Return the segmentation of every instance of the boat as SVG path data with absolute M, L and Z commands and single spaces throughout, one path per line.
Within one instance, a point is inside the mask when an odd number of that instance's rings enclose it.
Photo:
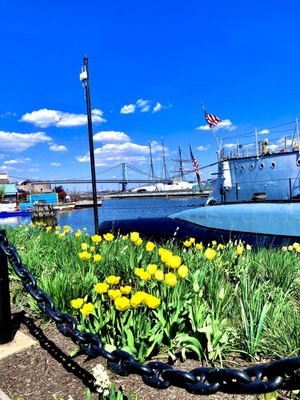
M 283 136 L 270 146 L 267 139 L 260 140 L 256 130 L 253 148 L 247 142 L 244 146 L 238 142 L 234 151 L 218 148 L 217 177 L 214 187 L 204 206 L 185 210 L 164 218 L 151 218 L 145 219 L 104 221 L 99 227 L 100 233 L 110 230 L 126 234 L 132 231 L 137 231 L 146 237 L 158 239 L 168 239 L 175 238 L 183 240 L 193 237 L 204 244 L 208 244 L 215 240 L 222 243 L 226 243 L 230 240 L 240 240 L 257 248 L 262 247 L 275 247 L 289 245 L 300 240 L 300 157 L 298 124 L 296 121 L 296 128 L 290 138 Z
M 19 211 L 15 210 L 17 211 L 0 211 L 0 219 L 2 218 L 19 217 L 27 217 L 31 216 L 32 211 Z
M 57 203 L 52 205 L 54 210 L 57 211 L 70 211 L 74 209 L 76 205 L 76 203 L 74 202 L 69 202 L 65 203 Z

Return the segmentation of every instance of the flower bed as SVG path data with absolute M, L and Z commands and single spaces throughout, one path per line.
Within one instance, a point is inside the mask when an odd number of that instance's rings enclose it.
M 298 356 L 300 341 L 299 302 L 300 268 L 300 245 L 296 243 L 288 248 L 254 251 L 244 243 L 212 243 L 206 249 L 192 238 L 180 244 L 169 242 L 162 244 L 144 241 L 136 231 L 125 237 L 110 234 L 89 236 L 84 230 L 73 233 L 70 227 L 52 229 L 46 226 L 23 226 L 7 229 L 9 240 L 14 243 L 23 261 L 37 279 L 39 286 L 53 298 L 56 306 L 64 312 L 72 313 L 78 320 L 79 329 L 98 334 L 109 351 L 117 348 L 129 351 L 139 362 L 158 355 L 167 355 L 173 359 L 179 355 L 184 359 L 188 356 L 214 363 L 236 355 L 251 359 Z M 13 284 L 14 301 L 27 302 L 34 312 L 40 312 L 30 296 L 25 301 L 18 285 Z M 17 279 L 11 270 L 12 279 L 17 283 Z

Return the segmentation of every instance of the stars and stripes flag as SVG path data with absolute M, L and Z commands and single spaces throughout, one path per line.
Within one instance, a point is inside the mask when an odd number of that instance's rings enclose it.
M 204 113 L 206 121 L 210 127 L 217 126 L 221 121 L 222 123 L 222 120 L 216 116 L 212 114 L 208 114 L 206 110 L 204 110 Z
M 190 153 L 191 159 L 194 169 L 194 170 L 196 174 L 197 181 L 200 186 L 201 182 L 202 184 L 201 179 L 199 168 L 199 165 L 197 161 L 192 152 L 192 150 L 191 146 L 189 146 L 190 148 Z

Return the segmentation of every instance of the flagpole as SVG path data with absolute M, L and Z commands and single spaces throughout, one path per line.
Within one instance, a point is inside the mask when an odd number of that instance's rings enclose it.
M 209 125 L 211 131 L 214 137 L 215 141 L 216 142 L 218 151 L 217 150 L 218 158 L 219 160 L 220 158 L 220 144 L 216 135 L 215 131 L 211 125 Z M 201 103 L 201 106 L 204 112 L 204 114 L 207 114 L 207 112 L 204 106 L 204 103 Z
M 195 163 L 197 163 L 197 162 L 192 152 L 191 144 L 190 146 L 189 144 L 190 153 L 192 164 L 194 168 L 196 175 L 198 185 L 199 187 L 199 191 L 202 183 L 200 174 L 198 166 L 196 170 Z

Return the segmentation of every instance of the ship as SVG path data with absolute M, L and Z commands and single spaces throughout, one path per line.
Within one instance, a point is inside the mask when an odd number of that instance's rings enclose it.
M 214 187 L 204 206 L 185 210 L 168 216 L 164 218 L 143 218 L 132 220 L 112 221 L 104 221 L 99 227 L 100 233 L 111 230 L 125 234 L 136 231 L 145 237 L 152 238 L 159 240 L 176 238 L 182 240 L 192 237 L 206 245 L 214 241 L 221 243 L 226 243 L 237 240 L 242 241 L 256 248 L 287 246 L 300 241 L 300 142 L 298 128 L 298 120 L 292 132 L 291 137 L 283 135 L 271 144 L 268 139 L 259 140 L 259 132 L 255 131 L 253 143 L 240 144 L 239 140 L 234 148 L 218 147 L 217 176 Z

